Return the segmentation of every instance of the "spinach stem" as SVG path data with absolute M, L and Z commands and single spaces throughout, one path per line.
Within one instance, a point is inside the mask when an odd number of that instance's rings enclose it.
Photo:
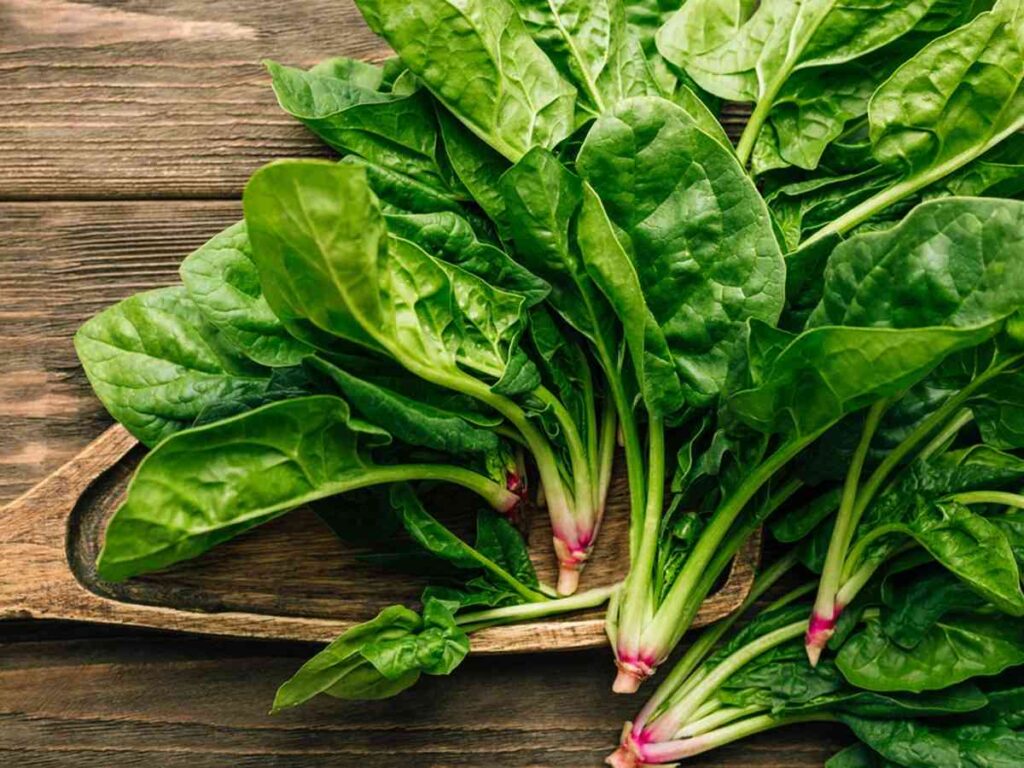
M 497 512 L 506 513 L 522 501 L 516 494 L 490 479 L 476 472 L 460 466 L 444 464 L 405 464 L 401 465 L 375 467 L 364 473 L 368 481 L 367 485 L 397 482 L 430 480 L 451 482 L 474 492 L 486 500 Z
M 853 515 L 858 493 L 858 486 L 871 442 L 890 401 L 885 398 L 872 405 L 868 412 L 861 436 L 849 466 L 844 484 L 839 508 L 833 528 L 813 610 L 811 626 L 806 642 L 812 665 L 816 664 L 821 651 L 831 634 L 836 612 L 835 596 L 840 586 L 841 574 L 854 529 Z M 827 629 L 815 632 L 819 621 L 829 623 Z
M 578 593 L 572 596 L 538 602 L 532 602 L 460 614 L 456 616 L 456 623 L 462 626 L 473 626 L 478 629 L 498 621 L 504 622 L 510 620 L 519 621 L 540 618 L 580 610 L 598 607 L 606 602 L 620 585 L 617 583 L 606 587 L 597 588 Z
M 747 718 L 696 737 L 643 745 L 640 749 L 643 760 L 652 764 L 673 762 L 698 755 L 752 735 L 782 726 L 810 722 L 835 722 L 837 717 L 826 712 L 816 712 L 807 714 L 783 716 L 768 714 Z
M 702 580 L 706 581 L 708 590 L 718 575 L 708 568 L 723 541 L 728 535 L 733 523 L 751 499 L 773 475 L 824 432 L 824 428 L 783 443 L 739 484 L 730 497 L 719 506 L 691 553 L 665 599 L 642 634 L 641 644 L 644 650 L 654 655 L 659 663 L 665 658 L 688 627 L 694 610 L 685 610 L 688 602 L 698 595 Z M 733 544 L 738 549 L 745 537 Z
M 842 235 L 871 218 L 877 213 L 933 183 L 958 170 L 1019 130 L 1024 124 L 1024 114 L 997 134 L 969 151 L 951 158 L 919 174 L 913 175 L 870 197 L 813 234 L 801 244 L 801 249 L 833 235 Z
M 651 612 L 651 581 L 660 530 L 663 503 L 665 463 L 664 424 L 660 417 L 650 414 L 648 429 L 649 452 L 648 465 L 647 496 L 639 549 L 625 581 L 619 628 L 619 635 L 616 647 L 620 655 L 628 658 L 639 649 L 639 642 L 645 617 Z M 616 687 L 633 687 L 629 673 L 621 670 Z
M 600 438 L 598 443 L 597 480 L 597 514 L 599 523 L 603 518 L 612 477 L 617 426 L 616 410 L 612 402 L 605 402 L 602 411 L 602 418 L 600 428 Z
M 791 551 L 768 567 L 757 577 L 748 594 L 738 608 L 728 616 L 704 630 L 674 666 L 634 720 L 633 731 L 637 733 L 662 704 L 670 698 L 698 666 L 723 636 L 764 593 L 795 566 L 798 560 L 795 550 Z M 813 586 L 809 584 L 802 589 L 804 593 Z
M 714 666 L 704 678 L 666 712 L 643 731 L 648 740 L 661 741 L 674 738 L 682 726 L 690 720 L 704 702 L 735 672 L 763 653 L 783 643 L 798 637 L 807 632 L 808 620 L 800 620 L 781 627 L 756 638 L 746 645 L 738 649 Z
M 1007 492 L 982 490 L 984 491 L 963 492 L 949 496 L 948 500 L 966 505 L 977 504 L 998 504 L 1024 510 L 1024 495 Z

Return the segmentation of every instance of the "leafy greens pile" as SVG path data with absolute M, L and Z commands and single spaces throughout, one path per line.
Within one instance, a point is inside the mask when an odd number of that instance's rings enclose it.
M 798 560 L 821 576 L 812 610 L 790 595 L 716 650 L 732 619 L 701 636 L 625 734 L 616 765 L 658 764 L 788 721 L 841 718 L 873 752 L 850 751 L 836 765 L 898 763 L 923 739 L 957 741 L 949 725 L 920 717 L 971 711 L 976 728 L 1020 728 L 1020 692 L 966 683 L 1023 662 L 1020 521 L 1024 412 L 1024 1 L 876 0 L 851 7 L 831 0 L 539 3 L 530 0 L 356 0 L 367 22 L 398 54 L 379 66 L 338 57 L 306 70 L 267 63 L 279 104 L 341 155 L 340 161 L 278 160 L 255 172 L 244 190 L 244 217 L 187 258 L 177 286 L 133 296 L 87 322 L 75 344 L 94 390 L 111 413 L 150 448 L 109 526 L 97 568 L 104 579 L 124 579 L 189 558 L 303 504 L 314 503 L 339 535 L 390 543 L 384 561 L 443 574 L 423 595 L 421 613 L 395 605 L 331 643 L 280 689 L 276 709 L 322 694 L 379 699 L 460 664 L 473 629 L 608 604 L 607 625 L 618 671 L 614 690 L 631 693 L 668 658 L 737 552 L 762 524 L 794 550 L 758 583 L 757 595 Z M 629 489 L 629 573 L 621 584 L 574 594 L 605 515 L 617 443 Z M 559 574 L 556 589 L 539 582 L 515 525 L 531 499 L 530 475 L 538 480 L 533 499 L 548 509 Z M 487 503 L 471 545 L 426 510 L 438 483 L 459 485 Z M 934 670 L 956 636 L 995 629 L 999 651 L 942 678 Z M 725 102 L 748 104 L 751 113 L 734 148 L 718 116 Z

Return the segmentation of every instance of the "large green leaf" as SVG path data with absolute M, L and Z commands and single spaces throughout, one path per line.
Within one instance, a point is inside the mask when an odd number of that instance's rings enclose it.
M 282 161 L 265 166 L 252 177 L 245 190 L 244 206 L 255 258 L 269 303 L 280 317 L 307 319 L 325 332 L 387 352 L 407 368 L 428 380 L 468 378 L 465 368 L 494 381 L 514 379 L 523 390 L 535 387 L 536 371 L 517 351 L 517 342 L 525 323 L 525 298 L 496 288 L 470 273 L 432 257 L 408 240 L 387 236 L 382 215 L 360 167 L 311 161 Z
M 551 59 L 565 78 L 576 86 L 581 106 L 591 113 L 602 113 L 622 100 L 633 96 L 658 95 L 660 91 L 646 60 L 639 40 L 627 26 L 626 13 L 622 0 L 562 0 L 556 3 L 545 0 L 512 0 L 528 31 L 541 48 Z
M 244 222 L 238 222 L 217 235 L 185 259 L 180 268 L 180 274 L 191 298 L 205 318 L 220 331 L 230 343 L 259 364 L 274 367 L 296 366 L 313 349 L 291 335 L 271 310 L 262 292 L 258 271 L 254 262 Z
M 878 720 L 844 716 L 841 720 L 850 727 L 856 736 L 884 758 L 907 768 L 936 768 L 940 766 L 954 768 L 1017 768 L 1020 764 L 1020 757 L 1024 750 L 1024 735 L 1001 726 L 955 725 L 946 727 L 909 720 Z M 889 765 L 883 762 L 874 765 Z
M 1020 0 L 999 0 L 991 12 L 983 13 L 969 23 L 929 44 L 900 68 L 873 95 L 868 111 L 873 152 L 881 162 L 902 168 L 910 174 L 929 178 L 936 174 L 944 176 L 980 155 L 1024 126 L 1024 8 Z
M 680 108 L 660 98 L 639 98 L 626 101 L 595 122 L 580 152 L 576 165 L 597 196 L 586 199 L 579 229 L 585 260 L 625 325 L 635 365 L 646 381 L 654 369 L 660 380 L 645 382 L 645 397 L 667 413 L 682 405 L 663 376 L 677 376 L 676 390 L 690 402 L 708 403 L 721 389 L 731 355 L 749 318 L 775 323 L 783 305 L 784 266 L 764 202 L 732 154 L 705 132 Z
M 101 577 L 117 581 L 187 559 L 306 502 L 395 479 L 394 468 L 375 468 L 364 452 L 366 446 L 388 439 L 386 433 L 352 419 L 345 401 L 329 396 L 315 396 L 277 402 L 233 418 L 171 435 L 143 459 L 128 488 L 126 499 L 110 520 L 97 566 Z
M 1000 616 L 973 614 L 954 614 L 941 618 L 924 635 L 911 651 L 896 644 L 885 634 L 879 621 L 871 619 L 864 629 L 847 640 L 836 658 L 836 663 L 846 679 L 853 685 L 867 690 L 880 691 L 924 691 L 941 689 L 973 677 L 995 675 L 1009 667 L 1024 664 L 1024 622 Z
M 495 432 L 472 423 L 461 413 L 389 388 L 384 384 L 360 376 L 324 359 L 311 357 L 305 362 L 308 366 L 326 376 L 340 389 L 343 396 L 363 418 L 397 436 L 405 443 L 454 454 L 484 453 L 498 449 L 499 440 Z M 427 386 L 424 382 L 417 382 L 421 388 Z
M 359 0 L 357 4 L 372 29 L 383 36 L 406 64 L 456 116 L 489 145 L 514 163 L 535 144 L 550 148 L 570 134 L 574 126 L 575 89 L 565 81 L 530 36 L 510 0 L 469 0 L 457 3 L 452 0 L 421 0 L 414 4 L 392 0 Z
M 256 365 L 225 341 L 224 335 L 204 317 L 183 286 L 176 286 L 137 294 L 109 308 L 87 321 L 75 334 L 75 349 L 94 391 L 112 416 L 149 447 L 175 432 L 191 426 L 205 408 L 224 400 L 262 395 L 269 383 L 269 371 Z
M 683 68 L 706 90 L 732 101 L 771 102 L 793 71 L 800 69 L 845 63 L 881 47 L 910 30 L 928 12 L 933 0 L 872 0 L 854 5 L 841 3 L 836 0 L 766 0 L 756 3 L 740 0 L 688 0 L 659 32 L 657 45 L 663 56 Z
M 729 409 L 751 426 L 762 431 L 809 435 L 829 426 L 844 416 L 881 398 L 900 394 L 931 371 L 949 354 L 981 343 L 998 331 L 998 323 L 976 328 L 949 328 L 937 327 L 913 329 L 826 327 L 813 328 L 797 336 L 752 323 L 748 355 L 750 384 L 732 393 L 727 400 Z
M 1004 199 L 950 198 L 930 201 L 917 206 L 901 223 L 892 229 L 855 236 L 840 244 L 832 253 L 826 268 L 822 301 L 808 320 L 808 327 L 831 325 L 903 328 L 935 326 L 977 327 L 1009 315 L 1024 306 L 1024 263 L 1019 257 L 1019 244 L 1024 235 L 1024 202 Z
M 352 59 L 329 59 L 308 71 L 267 62 L 275 94 L 282 108 L 300 121 L 332 147 L 343 154 L 355 154 L 370 162 L 439 189 L 449 189 L 449 184 L 438 157 L 438 131 L 431 98 L 424 89 L 394 93 L 380 82 L 383 73 L 379 68 L 354 70 Z M 376 70 L 376 83 L 366 76 Z

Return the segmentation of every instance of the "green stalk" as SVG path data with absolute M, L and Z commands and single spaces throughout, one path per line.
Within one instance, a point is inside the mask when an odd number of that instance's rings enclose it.
M 649 419 L 648 437 L 649 443 L 648 477 L 647 486 L 648 490 L 639 549 L 626 580 L 620 611 L 619 637 L 616 646 L 618 657 L 628 662 L 633 660 L 633 656 L 639 649 L 640 638 L 645 620 L 652 610 L 651 601 L 651 579 L 660 531 L 663 502 L 665 469 L 664 425 L 661 418 L 652 414 Z M 613 690 L 627 693 L 635 691 L 641 679 L 635 674 L 620 667 Z
M 955 157 L 924 172 L 903 180 L 867 199 L 809 237 L 800 247 L 805 247 L 833 235 L 842 235 L 869 219 L 884 209 L 958 170 L 1019 130 L 1024 124 L 1024 116 L 986 142 L 971 151 Z
M 634 732 L 637 733 L 650 718 L 681 686 L 711 651 L 721 638 L 749 609 L 754 603 L 798 562 L 795 550 L 788 553 L 763 571 L 756 579 L 746 597 L 737 609 L 728 616 L 704 630 L 678 661 L 656 690 L 634 721 Z
M 993 491 L 984 491 L 963 492 L 949 496 L 949 500 L 965 505 L 978 504 L 998 504 L 1024 510 L 1024 495 L 1007 492 Z
M 700 754 L 764 731 L 787 725 L 811 722 L 836 722 L 835 716 L 826 712 L 817 712 L 808 714 L 782 716 L 767 714 L 748 718 L 693 738 L 683 739 L 659 743 L 644 744 L 640 749 L 640 757 L 644 760 L 644 764 L 653 764 L 673 762 Z
M 597 508 L 599 521 L 603 518 L 612 477 L 617 426 L 616 410 L 612 403 L 607 402 L 603 405 L 597 456 L 597 470 L 595 474 L 598 480 L 597 487 Z
M 761 713 L 767 708 L 756 704 L 743 707 L 725 707 L 703 717 L 694 719 L 683 727 L 677 735 L 678 738 L 690 738 L 702 735 L 741 719 Z
M 460 614 L 456 616 L 456 623 L 462 626 L 477 629 L 500 623 L 529 620 L 597 607 L 607 602 L 619 584 L 584 591 L 569 597 L 514 605 Z
M 577 523 L 583 522 L 587 527 L 586 533 L 591 534 L 594 520 L 593 500 L 594 496 L 590 470 L 591 463 L 588 450 L 571 415 L 559 399 L 544 386 L 539 386 L 532 392 L 538 399 L 550 407 L 562 430 L 569 451 L 575 489 L 574 495 L 575 503 L 575 519 Z
M 751 661 L 770 649 L 804 634 L 808 625 L 807 620 L 801 620 L 784 626 L 760 636 L 741 648 L 737 650 L 713 667 L 706 676 L 664 714 L 644 731 L 648 738 L 654 741 L 662 741 L 673 738 L 679 730 L 694 714 L 703 703 L 732 675 Z
M 869 409 L 861 437 L 849 466 L 836 518 L 820 580 L 816 599 L 812 611 L 811 630 L 806 641 L 807 650 L 812 666 L 816 664 L 822 650 L 832 632 L 837 612 L 835 598 L 840 585 L 841 574 L 849 546 L 854 533 L 853 518 L 858 492 L 858 485 L 871 442 L 889 402 L 886 398 L 877 402 Z M 818 630 L 820 622 L 825 629 Z
M 401 465 L 374 467 L 363 474 L 367 482 L 360 484 L 348 483 L 346 490 L 386 483 L 418 481 L 441 481 L 450 482 L 472 491 L 483 498 L 497 511 L 504 513 L 515 507 L 521 501 L 518 496 L 494 481 L 476 472 L 460 466 L 443 464 L 405 464 Z
M 679 621 L 688 600 L 696 591 L 723 540 L 727 537 L 734 522 L 750 500 L 772 476 L 782 468 L 823 432 L 824 428 L 807 435 L 793 439 L 783 444 L 744 479 L 729 498 L 721 504 L 695 546 L 670 590 L 668 595 L 643 633 L 641 643 L 643 650 L 656 656 L 659 662 L 665 658 L 686 629 L 692 617 L 684 619 L 685 623 Z

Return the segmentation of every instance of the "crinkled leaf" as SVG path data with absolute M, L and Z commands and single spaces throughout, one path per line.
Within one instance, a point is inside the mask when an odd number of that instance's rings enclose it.
M 262 396 L 268 384 L 270 371 L 251 362 L 232 346 L 219 330 L 207 321 L 182 285 L 137 294 L 116 304 L 87 321 L 75 334 L 75 349 L 95 393 L 113 417 L 145 444 L 152 447 L 169 435 L 191 426 L 206 407 L 230 399 Z

